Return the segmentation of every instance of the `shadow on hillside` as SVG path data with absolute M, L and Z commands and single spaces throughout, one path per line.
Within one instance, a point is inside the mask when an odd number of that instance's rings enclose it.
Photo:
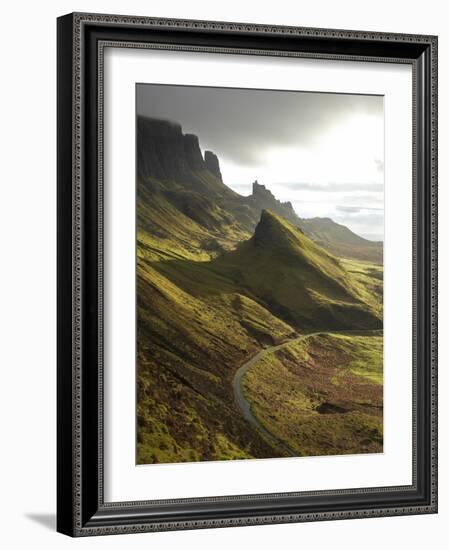
M 174 259 L 157 262 L 151 264 L 154 269 L 181 290 L 198 299 L 204 299 L 234 295 L 243 295 L 257 303 L 277 317 L 298 329 L 317 328 L 329 330 L 362 329 L 382 329 L 382 320 L 376 317 L 364 304 L 348 294 L 342 296 L 340 286 L 334 287 L 333 282 L 323 278 L 308 266 L 300 266 L 306 282 L 290 277 L 290 270 L 280 270 L 273 287 L 265 281 L 264 271 L 275 270 L 270 260 L 265 265 L 253 266 L 246 256 L 244 248 L 240 247 L 238 251 L 227 253 L 209 261 L 202 262 L 185 259 Z M 333 296 L 335 301 L 331 300 L 327 303 L 320 303 L 320 294 L 313 290 L 317 286 L 325 296 Z

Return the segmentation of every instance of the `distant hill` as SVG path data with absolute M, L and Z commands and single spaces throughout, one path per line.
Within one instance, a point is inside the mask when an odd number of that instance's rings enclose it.
M 328 218 L 300 218 L 295 212 L 291 203 L 278 201 L 271 192 L 264 186 L 255 181 L 252 190 L 252 195 L 248 197 L 249 202 L 256 208 L 258 214 L 263 208 L 272 211 L 298 227 L 313 240 L 329 251 L 338 256 L 383 264 L 383 243 L 370 241 L 354 233 L 346 226 L 339 224 Z
M 324 218 L 317 217 L 307 219 L 301 218 L 300 227 L 315 241 L 337 256 L 353 258 L 376 263 L 383 264 L 383 243 L 380 241 L 371 241 L 361 237 L 353 232 L 345 226 L 337 223 L 329 218 Z

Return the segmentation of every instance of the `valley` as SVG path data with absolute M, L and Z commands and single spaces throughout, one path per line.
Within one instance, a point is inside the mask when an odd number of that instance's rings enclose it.
M 290 204 L 278 201 L 264 186 L 254 182 L 252 196 L 242 197 L 223 183 L 217 156 L 208 150 L 202 155 L 197 136 L 183 134 L 180 126 L 171 122 L 138 117 L 137 216 L 137 464 L 335 454 L 382 451 L 382 244 L 364 240 L 331 220 L 311 223 L 298 217 Z M 240 398 L 236 397 L 235 380 L 239 372 Z M 257 425 L 242 411 L 243 402 Z M 240 370 L 252 360 L 251 368 Z

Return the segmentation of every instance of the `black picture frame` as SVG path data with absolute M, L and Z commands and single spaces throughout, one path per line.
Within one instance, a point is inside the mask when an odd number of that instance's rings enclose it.
M 429 513 L 437 513 L 437 37 L 429 36 L 232 23 L 75 13 L 60 17 L 57 22 L 58 38 L 57 76 L 58 86 L 58 163 L 57 168 L 58 190 L 58 336 L 58 402 L 57 531 L 72 536 L 81 536 L 184 529 Z M 323 58 L 408 63 L 413 67 L 413 181 L 414 199 L 413 288 L 414 292 L 413 469 L 413 482 L 410 486 L 222 497 L 152 501 L 113 503 L 105 503 L 103 498 L 102 321 L 102 123 L 101 114 L 102 88 L 102 47 L 107 42 L 127 47 L 132 43 L 162 45 L 166 48 L 214 50 L 225 48 L 227 53 L 250 53 L 254 55 L 298 55 Z

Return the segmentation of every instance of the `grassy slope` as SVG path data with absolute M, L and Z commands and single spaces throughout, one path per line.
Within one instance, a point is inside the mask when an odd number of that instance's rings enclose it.
M 234 248 L 238 242 L 250 237 L 250 233 L 229 214 L 211 201 L 198 193 L 185 191 L 173 182 L 167 182 L 163 185 L 156 181 L 138 182 L 137 227 L 138 254 L 151 261 L 178 258 L 199 261 L 211 259 L 224 250 Z
M 249 236 L 236 223 L 230 223 L 226 215 L 217 208 L 212 211 L 206 203 L 203 213 L 198 203 L 195 215 L 216 221 L 209 227 L 180 212 L 167 195 L 166 187 L 150 191 L 141 185 L 138 215 L 137 277 L 138 293 L 138 463 L 173 462 L 197 460 L 231 459 L 255 456 L 272 456 L 273 450 L 249 428 L 234 407 L 231 384 L 233 369 L 262 344 L 280 341 L 294 334 L 293 328 L 274 316 L 252 299 L 234 292 L 227 293 L 216 280 L 213 291 L 203 296 L 185 290 L 186 284 L 175 284 L 159 266 L 181 263 L 193 266 L 185 276 L 189 282 L 195 281 L 198 275 L 194 268 L 217 256 L 216 247 L 208 251 L 204 243 L 221 239 L 220 251 Z
M 271 456 L 272 450 L 251 431 L 234 407 L 231 383 L 234 368 L 263 343 L 291 337 L 293 329 L 244 296 L 230 295 L 197 298 L 179 288 L 149 265 L 139 267 L 139 323 L 138 388 L 139 394 L 138 405 L 139 432 L 138 463 L 237 458 L 256 456 Z
M 138 463 L 171 462 L 277 456 L 275 451 L 242 419 L 233 402 L 231 381 L 236 368 L 263 345 L 275 343 L 291 338 L 299 327 L 317 322 L 316 312 L 323 312 L 323 320 L 337 316 L 347 320 L 356 313 L 369 326 L 378 324 L 375 296 L 358 288 L 358 278 L 352 276 L 338 260 L 317 246 L 300 232 L 278 218 L 268 219 L 276 225 L 265 229 L 259 237 L 275 240 L 261 246 L 250 239 L 244 224 L 238 222 L 225 210 L 209 202 L 198 194 L 181 192 L 175 183 L 150 181 L 139 186 L 137 247 L 138 309 Z M 216 183 L 206 175 L 201 174 L 202 185 Z M 233 251 L 237 243 L 247 241 Z M 265 246 L 269 253 L 262 254 Z
M 344 266 L 339 260 L 317 245 L 297 228 L 273 213 L 264 212 L 254 235 L 249 241 L 243 243 L 233 252 L 220 256 L 211 266 L 215 273 L 223 273 L 239 287 L 244 289 L 278 316 L 297 327 L 305 329 L 318 328 L 380 328 L 381 324 L 377 300 Z
M 319 335 L 297 342 L 263 358 L 247 372 L 243 383 L 246 396 L 253 404 L 253 412 L 268 430 L 303 456 L 382 452 L 383 353 L 381 336 L 357 336 L 349 334 Z
M 381 319 L 383 315 L 383 266 L 378 264 L 352 259 L 340 259 L 341 264 L 351 276 L 353 282 L 357 287 L 360 295 L 364 297 L 370 304 Z

